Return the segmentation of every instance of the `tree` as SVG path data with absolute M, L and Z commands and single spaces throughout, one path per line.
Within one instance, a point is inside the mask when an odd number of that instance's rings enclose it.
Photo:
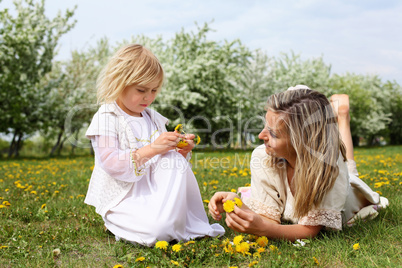
M 0 105 L 4 111 L 0 116 L 0 132 L 13 135 L 8 156 L 17 155 L 24 139 L 37 130 L 43 125 L 43 113 L 47 107 L 43 104 L 51 88 L 40 86 L 40 81 L 51 69 L 56 47 L 60 37 L 74 26 L 75 22 L 70 22 L 75 10 L 67 10 L 64 15 L 60 13 L 52 20 L 45 16 L 44 0 L 36 3 L 32 0 L 19 1 L 13 1 L 17 12 L 16 18 L 12 16 L 8 9 L 0 11 L 0 86 L 1 90 L 0 97 Z
M 88 123 L 96 110 L 96 79 L 101 69 L 110 55 L 110 47 L 108 39 L 105 38 L 98 41 L 96 47 L 92 47 L 87 51 L 73 51 L 71 54 L 71 59 L 55 63 L 52 72 L 47 75 L 45 83 L 52 86 L 45 104 L 48 108 L 45 113 L 46 123 L 43 127 L 42 131 L 48 140 L 55 140 L 55 143 L 50 153 L 52 155 L 57 152 L 59 155 L 64 143 L 69 138 L 74 146 L 78 141 L 78 134 L 84 125 Z
M 175 37 L 168 41 L 161 59 L 166 72 L 166 83 L 160 95 L 156 100 L 156 104 L 164 114 L 171 118 L 175 118 L 174 124 L 181 122 L 186 123 L 200 134 L 205 142 L 211 142 L 213 146 L 220 147 L 230 145 L 233 141 L 233 134 L 236 130 L 240 119 L 238 110 L 242 104 L 246 102 L 248 97 L 242 92 L 236 82 L 241 76 L 242 68 L 246 67 L 252 53 L 238 40 L 220 43 L 207 40 L 207 33 L 211 30 L 206 23 L 203 27 L 199 27 L 196 33 L 187 33 L 182 30 Z

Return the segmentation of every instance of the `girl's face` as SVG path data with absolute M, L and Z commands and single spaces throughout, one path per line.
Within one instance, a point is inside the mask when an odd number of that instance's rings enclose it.
M 266 119 L 266 124 L 264 128 L 259 135 L 259 138 L 264 141 L 266 148 L 267 154 L 280 158 L 285 158 L 288 162 L 295 160 L 296 153 L 294 149 L 291 144 L 290 138 L 287 130 L 283 121 L 283 115 L 271 111 L 267 111 L 265 119 Z
M 157 88 L 159 84 L 159 81 L 155 81 L 144 85 L 135 85 L 127 86 L 120 95 L 116 101 L 120 108 L 128 114 L 132 116 L 141 117 L 141 112 L 143 112 L 147 106 L 149 106 L 154 100 L 157 94 Z

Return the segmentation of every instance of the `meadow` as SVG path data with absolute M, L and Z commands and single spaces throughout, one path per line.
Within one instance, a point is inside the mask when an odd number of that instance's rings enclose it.
M 360 177 L 373 189 L 389 199 L 390 205 L 386 210 L 382 210 L 374 221 L 358 222 L 352 227 L 340 232 L 323 231 L 314 239 L 306 240 L 305 246 L 298 246 L 290 242 L 273 240 L 236 233 L 228 229 L 222 219 L 221 223 L 227 230 L 226 234 L 219 238 L 204 238 L 193 241 L 167 244 L 160 243 L 157 247 L 148 248 L 123 242 L 116 242 L 113 235 L 105 230 L 101 217 L 95 213 L 94 208 L 84 204 L 84 200 L 93 164 L 93 156 L 85 156 L 50 158 L 26 158 L 6 160 L 0 160 L 0 267 L 185 267 L 312 267 L 316 266 L 331 267 L 402 267 L 401 194 L 402 163 L 401 146 L 390 146 L 373 148 L 357 148 L 355 152 Z M 209 152 L 195 151 L 192 160 L 193 170 L 196 175 L 206 210 L 209 199 L 215 191 L 236 191 L 237 187 L 249 185 L 250 181 L 249 163 L 251 151 Z M 216 222 L 209 216 L 211 223 Z

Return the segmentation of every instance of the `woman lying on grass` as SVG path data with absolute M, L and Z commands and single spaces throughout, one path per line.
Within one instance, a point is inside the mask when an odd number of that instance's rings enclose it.
M 226 213 L 226 224 L 235 231 L 273 238 L 286 239 L 291 241 L 316 236 L 322 228 L 342 231 L 342 224 L 352 225 L 357 218 L 373 218 L 378 214 L 377 209 L 388 206 L 388 200 L 372 190 L 359 178 L 353 154 L 353 147 L 350 129 L 349 100 L 348 95 L 335 95 L 331 97 L 332 105 L 324 95 L 305 86 L 296 86 L 284 92 L 270 96 L 267 103 L 266 125 L 258 137 L 265 142 L 253 151 L 250 164 L 251 174 L 251 189 L 241 189 L 244 205 L 240 207 L 235 206 L 233 212 Z M 239 196 L 230 192 L 218 192 L 210 199 L 209 210 L 214 220 L 220 220 L 224 211 L 223 203 Z M 282 222 L 289 222 L 294 224 L 281 225 Z

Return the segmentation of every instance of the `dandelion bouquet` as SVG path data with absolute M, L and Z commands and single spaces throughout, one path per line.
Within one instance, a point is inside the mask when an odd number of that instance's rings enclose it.
M 177 132 L 184 135 L 187 133 L 184 130 L 184 126 L 182 124 L 178 124 L 175 128 L 175 132 Z M 188 142 L 186 140 L 182 139 L 181 138 L 177 145 L 178 148 L 183 148 L 188 145 Z M 197 134 L 195 140 L 194 138 L 195 145 L 198 145 L 200 143 L 201 139 Z

